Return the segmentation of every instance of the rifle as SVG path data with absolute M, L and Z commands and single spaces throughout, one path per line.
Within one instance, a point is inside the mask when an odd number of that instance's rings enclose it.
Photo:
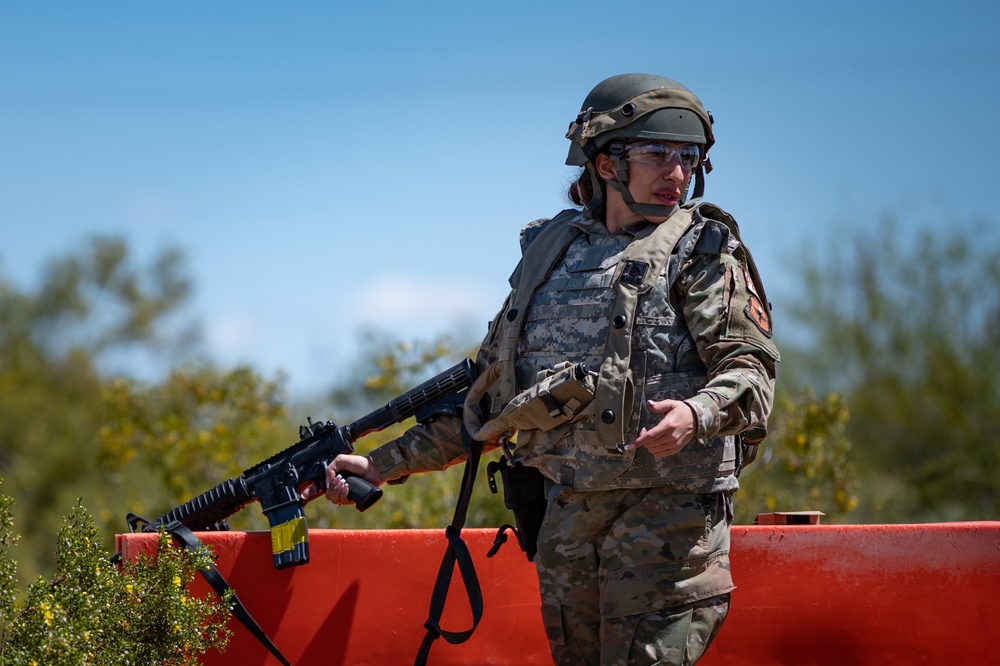
M 228 529 L 227 519 L 253 501 L 257 501 L 268 520 L 272 538 L 273 564 L 280 569 L 309 562 L 308 535 L 304 510 L 305 504 L 321 496 L 327 487 L 326 468 L 337 455 L 352 453 L 357 439 L 405 420 L 469 387 L 475 377 L 475 366 L 469 358 L 458 364 L 389 402 L 377 410 L 348 425 L 338 426 L 329 421 L 300 426 L 300 441 L 288 448 L 151 521 L 130 513 L 126 518 L 130 531 L 134 533 L 141 522 L 143 532 L 174 531 L 179 525 L 191 531 Z M 365 511 L 382 497 L 382 490 L 358 476 L 341 472 L 349 488 L 349 497 L 359 511 Z M 306 499 L 301 492 L 311 485 L 318 490 Z

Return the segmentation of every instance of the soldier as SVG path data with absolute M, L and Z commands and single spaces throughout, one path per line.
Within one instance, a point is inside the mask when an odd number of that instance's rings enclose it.
M 701 200 L 713 141 L 712 118 L 692 91 L 668 77 L 627 73 L 600 82 L 586 98 L 566 137 L 572 141 L 566 164 L 583 168 L 568 194 L 577 207 L 528 225 L 521 232 L 522 260 L 511 277 L 511 294 L 489 329 L 477 359 L 480 375 L 463 410 L 468 431 L 491 446 L 503 445 L 507 463 L 538 471 L 547 499 L 534 557 L 542 596 L 543 619 L 556 665 L 694 664 L 700 658 L 726 619 L 733 582 L 728 565 L 733 494 L 738 488 L 737 475 L 766 434 L 777 361 L 768 302 L 749 253 L 739 238 L 736 223 L 725 211 Z M 366 456 L 340 456 L 329 466 L 329 500 L 347 504 L 347 487 L 336 473 L 347 470 L 377 484 L 419 472 L 441 469 L 464 458 L 458 418 L 443 417 L 414 428 Z

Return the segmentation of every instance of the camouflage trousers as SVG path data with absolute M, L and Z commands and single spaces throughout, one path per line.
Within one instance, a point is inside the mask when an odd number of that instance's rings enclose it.
M 729 567 L 729 533 L 732 515 L 729 494 L 678 494 L 664 487 L 590 492 L 563 491 L 550 502 L 540 533 L 538 553 L 535 558 L 542 598 L 542 615 L 556 666 L 623 666 L 688 665 L 696 663 L 720 629 L 729 609 L 729 593 L 733 588 Z

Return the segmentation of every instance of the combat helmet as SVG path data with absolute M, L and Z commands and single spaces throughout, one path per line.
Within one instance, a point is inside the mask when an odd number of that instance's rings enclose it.
M 648 74 L 622 74 L 606 79 L 595 86 L 587 96 L 575 121 L 570 124 L 566 137 L 572 141 L 566 161 L 567 165 L 585 167 L 593 183 L 594 198 L 585 204 L 585 211 L 591 216 L 604 206 L 602 191 L 593 161 L 602 151 L 610 156 L 616 170 L 618 180 L 607 183 L 621 193 L 626 205 L 635 212 L 649 216 L 666 216 L 673 212 L 673 208 L 657 204 L 637 204 L 628 190 L 628 165 L 625 146 L 629 140 L 642 139 L 698 144 L 702 150 L 702 159 L 694 170 L 695 184 L 692 198 L 700 198 L 704 191 L 704 175 L 712 170 L 707 151 L 715 144 L 712 129 L 713 119 L 702 103 L 687 87 L 669 78 Z

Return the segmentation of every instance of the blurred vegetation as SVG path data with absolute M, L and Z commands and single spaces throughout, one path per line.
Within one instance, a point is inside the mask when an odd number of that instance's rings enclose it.
M 98 537 L 108 552 L 129 511 L 152 518 L 295 442 L 305 416 L 347 424 L 472 352 L 475 341 L 405 341 L 377 332 L 364 332 L 365 345 L 345 382 L 307 404 L 288 401 L 283 377 L 265 378 L 251 367 L 222 368 L 200 355 L 197 337 L 182 315 L 190 289 L 181 254 L 170 250 L 139 266 L 120 239 L 99 238 L 74 255 L 50 262 L 37 289 L 20 288 L 0 277 L 0 472 L 23 517 L 19 575 L 26 581 L 55 567 L 55 539 L 63 516 L 79 497 L 95 517 Z M 997 518 L 1000 473 L 995 429 L 1000 411 L 997 383 L 1000 325 L 1000 246 L 987 231 L 954 222 L 920 234 L 899 232 L 899 224 L 887 217 L 872 231 L 837 230 L 838 238 L 822 252 L 805 253 L 792 306 L 775 311 L 783 359 L 769 435 L 755 463 L 744 472 L 737 502 L 737 522 L 750 522 L 757 513 L 775 510 L 823 510 L 826 522 L 909 522 Z M 316 501 L 306 509 L 310 527 L 367 528 L 443 527 L 451 521 L 463 466 L 457 465 L 442 473 L 419 475 L 401 485 L 387 487 L 384 499 L 364 514 Z M 467 525 L 492 527 L 510 520 L 500 498 L 488 493 L 483 463 Z M 264 517 L 252 505 L 230 521 L 237 529 L 265 529 Z M 362 453 L 398 435 L 406 424 L 370 435 L 356 444 Z M 137 372 L 152 365 L 162 372 Z
M 110 561 L 89 513 L 79 503 L 67 518 L 56 539 L 56 566 L 50 581 L 40 576 L 30 585 L 22 602 L 17 603 L 16 564 L 9 551 L 16 540 L 13 530 L 13 500 L 0 493 L 0 666 L 76 666 L 93 663 L 103 666 L 166 666 L 197 663 L 196 658 L 212 647 L 223 651 L 231 636 L 228 626 L 229 613 L 224 603 L 215 597 L 193 598 L 186 589 L 199 569 L 211 561 L 208 551 L 194 556 L 172 545 L 167 535 L 161 535 L 156 552 L 116 566 Z
M 110 367 L 124 362 L 136 366 L 155 358 L 180 358 L 192 339 L 192 330 L 178 324 L 175 314 L 191 292 L 179 252 L 165 249 L 148 266 L 136 266 L 123 240 L 98 237 L 76 255 L 54 259 L 48 265 L 36 290 L 21 289 L 0 276 L 0 477 L 7 479 L 8 489 L 26 519 L 20 547 L 25 553 L 21 575 L 28 580 L 40 571 L 50 571 L 55 562 L 54 540 L 63 516 L 80 496 L 100 516 L 106 543 L 110 541 L 110 516 L 120 514 L 117 480 L 109 475 L 101 461 L 99 431 L 105 423 L 106 411 L 103 395 L 113 379 Z M 135 483 L 138 492 L 153 485 L 145 480 Z
M 741 473 L 741 489 L 737 494 L 734 508 L 736 523 L 751 524 L 758 513 L 781 511 L 820 510 L 825 514 L 822 522 L 842 522 L 857 506 L 857 473 L 851 457 L 851 443 L 846 434 L 849 412 L 841 396 L 832 393 L 820 400 L 809 390 L 794 400 L 778 395 L 769 420 L 769 435 L 761 445 L 756 460 Z
M 151 384 L 119 377 L 105 383 L 101 395 L 103 415 L 93 451 L 103 475 L 114 491 L 108 498 L 110 528 L 122 531 L 125 511 L 152 519 L 289 446 L 293 430 L 288 424 L 280 381 L 266 381 L 246 366 L 224 371 L 214 367 L 182 368 L 172 370 L 161 383 Z M 230 521 L 236 527 L 246 528 L 255 525 L 241 514 Z
M 785 345 L 784 392 L 799 393 L 808 387 L 841 395 L 850 415 L 843 432 L 851 445 L 850 458 L 858 474 L 858 505 L 851 519 L 860 522 L 913 522 L 996 519 L 1000 513 L 1000 243 L 996 227 L 985 220 L 939 220 L 935 226 L 917 231 L 890 215 L 865 229 L 838 229 L 838 241 L 826 246 L 824 255 L 811 255 L 802 269 L 802 293 L 792 313 L 795 323 L 807 333 L 798 345 Z

